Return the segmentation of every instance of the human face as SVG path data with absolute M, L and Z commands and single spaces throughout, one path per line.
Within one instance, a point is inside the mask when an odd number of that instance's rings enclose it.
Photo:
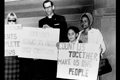
M 10 16 L 8 20 L 8 24 L 16 24 L 16 18 L 13 17 L 15 16 Z
M 70 42 L 72 42 L 76 40 L 77 34 L 74 32 L 75 31 L 71 29 L 68 31 L 68 35 L 67 35 Z
M 89 26 L 88 18 L 87 17 L 83 17 L 82 20 L 82 27 L 85 29 L 87 29 Z
M 53 7 L 50 2 L 48 2 L 44 4 L 44 8 L 47 15 L 51 15 L 53 12 Z

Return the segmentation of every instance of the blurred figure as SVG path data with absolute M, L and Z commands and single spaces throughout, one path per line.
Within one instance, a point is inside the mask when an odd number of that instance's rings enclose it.
M 5 56 L 4 60 L 5 58 L 5 80 L 19 80 L 19 61 L 17 56 Z M 13 24 L 17 24 L 17 17 L 15 13 L 9 13 L 6 18 L 7 22 L 8 25 Z
M 15 13 L 9 13 L 6 18 L 7 22 L 7 24 L 17 24 L 17 17 Z

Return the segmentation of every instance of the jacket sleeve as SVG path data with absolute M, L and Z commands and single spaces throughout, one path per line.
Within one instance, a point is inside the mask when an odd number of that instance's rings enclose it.
M 64 16 L 62 16 L 60 22 L 60 42 L 64 42 L 67 38 L 67 24 L 66 20 Z
M 41 19 L 40 21 L 39 19 L 38 26 L 40 28 L 42 28 L 44 23 L 43 19 Z
M 98 39 L 100 44 L 101 50 L 101 54 L 105 53 L 106 49 L 106 48 L 103 38 L 102 33 L 98 30 L 99 31 L 98 34 L 99 38 Z

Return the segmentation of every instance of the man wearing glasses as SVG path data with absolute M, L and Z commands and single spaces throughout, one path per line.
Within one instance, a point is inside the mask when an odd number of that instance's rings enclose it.
M 39 20 L 38 26 L 41 28 L 45 28 L 43 29 L 50 28 L 56 28 L 60 29 L 60 34 L 59 41 L 62 42 L 66 40 L 67 36 L 67 24 L 65 20 L 65 17 L 60 15 L 58 15 L 54 13 L 55 7 L 52 1 L 48 0 L 47 0 L 43 2 L 43 7 L 46 14 L 46 17 L 42 18 L 44 19 Z M 40 78 L 47 80 L 45 79 L 50 80 L 56 80 L 57 68 L 57 61 L 48 60 L 44 60 L 40 59 L 42 60 L 38 59 L 40 60 L 35 60 L 35 65 L 36 65 L 38 69 L 36 71 L 38 72 L 37 76 L 38 75 L 42 77 L 36 79 L 42 79 Z
M 62 42 L 66 40 L 67 36 L 67 24 L 65 20 L 65 17 L 60 15 L 58 15 L 54 13 L 55 7 L 52 1 L 48 0 L 47 0 L 43 2 L 43 7 L 45 12 L 47 16 L 44 18 L 40 20 L 39 21 L 39 25 L 38 23 L 39 27 L 46 28 L 59 28 L 60 30 L 60 42 Z

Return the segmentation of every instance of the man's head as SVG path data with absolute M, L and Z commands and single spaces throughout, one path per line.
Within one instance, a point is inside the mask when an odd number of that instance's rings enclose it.
M 50 15 L 54 13 L 54 5 L 52 1 L 48 0 L 47 0 L 43 2 L 43 7 L 45 11 L 47 14 L 48 15 Z

